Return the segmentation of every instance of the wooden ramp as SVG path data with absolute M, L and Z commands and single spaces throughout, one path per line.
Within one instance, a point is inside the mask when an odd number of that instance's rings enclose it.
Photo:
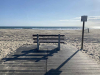
M 94 61 L 87 56 L 87 55 L 83 53 L 79 50 L 76 49 L 76 48 L 66 45 L 68 46 L 64 45 L 61 45 L 61 49 L 58 53 L 51 57 L 52 56 L 48 56 L 48 58 L 47 63 L 48 61 L 47 66 L 48 66 L 47 69 L 47 73 L 44 75 L 100 75 L 100 65 L 99 65 Z
M 63 44 L 61 44 L 61 49 L 59 52 L 57 49 L 57 45 L 52 45 L 54 46 L 47 44 L 49 45 L 45 44 L 41 44 L 43 45 L 40 45 L 40 50 L 38 53 L 35 48 L 36 48 L 36 45 L 25 45 L 16 50 L 16 52 L 15 53 L 8 56 L 2 60 L 0 62 L 0 75 L 100 75 L 100 65 L 99 65 L 91 59 L 90 58 L 85 55 L 87 54 L 85 54 L 73 47 Z

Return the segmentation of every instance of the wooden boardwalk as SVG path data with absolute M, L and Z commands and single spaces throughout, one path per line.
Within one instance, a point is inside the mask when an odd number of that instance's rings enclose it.
M 35 48 L 38 46 L 34 45 L 24 45 L 18 49 L 16 51 L 14 54 L 11 54 L 5 58 L 0 61 L 0 75 L 100 75 L 100 65 L 99 65 L 94 61 L 88 57 L 85 55 L 87 54 L 85 54 L 73 47 L 71 47 L 67 45 L 63 44 L 63 46 L 61 43 L 61 50 L 59 51 L 56 49 L 57 45 L 52 45 L 54 46 L 50 45 L 49 45 L 44 44 L 40 45 L 40 50 L 38 53 Z

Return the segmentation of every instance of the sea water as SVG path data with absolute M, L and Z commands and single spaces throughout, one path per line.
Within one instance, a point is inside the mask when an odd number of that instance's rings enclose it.
M 30 29 L 43 30 L 81 30 L 83 28 L 81 27 L 42 27 L 30 26 L 0 26 L 0 29 Z M 85 29 L 86 29 L 86 28 L 85 27 Z

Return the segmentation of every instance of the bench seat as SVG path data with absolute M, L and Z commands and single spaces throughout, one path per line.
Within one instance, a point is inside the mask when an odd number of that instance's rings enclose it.
M 49 40 L 40 40 L 39 38 L 39 43 L 58 43 L 58 40 L 51 40 L 53 41 Z M 64 43 L 64 40 L 60 40 L 60 43 Z M 37 39 L 36 41 L 35 39 L 33 43 L 37 43 Z

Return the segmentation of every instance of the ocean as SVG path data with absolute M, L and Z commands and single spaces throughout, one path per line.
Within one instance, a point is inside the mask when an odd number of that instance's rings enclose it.
M 36 29 L 41 30 L 81 30 L 83 28 L 81 27 L 42 27 L 30 26 L 32 27 L 28 26 L 30 27 L 26 26 L 28 27 L 24 26 L 0 26 L 0 29 L 34 29 L 38 30 Z M 86 28 L 85 27 L 85 29 L 86 29 Z

